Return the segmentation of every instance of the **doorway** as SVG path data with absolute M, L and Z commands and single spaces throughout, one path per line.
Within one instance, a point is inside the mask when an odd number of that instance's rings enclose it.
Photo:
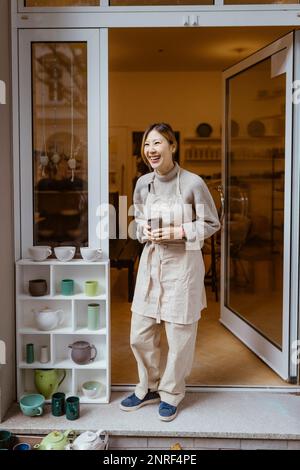
M 137 136 L 152 122 L 163 121 L 169 122 L 179 135 L 179 165 L 203 177 L 219 205 L 218 195 L 215 189 L 221 182 L 222 114 L 222 72 L 287 33 L 291 28 L 273 28 L 205 28 L 191 30 L 177 29 L 115 29 L 109 32 L 110 74 L 110 192 L 125 194 L 131 202 L 135 179 L 145 170 L 141 165 Z M 213 290 L 207 275 L 208 308 L 202 312 L 193 367 L 188 384 L 198 386 L 290 386 L 220 322 L 220 299 Z M 136 366 L 129 344 L 130 319 L 131 315 L 128 299 L 129 276 L 127 270 L 111 268 L 112 361 L 112 385 L 135 384 L 137 380 Z M 262 194 L 251 185 L 251 189 L 237 183 L 230 194 L 235 221 L 236 246 L 240 248 L 263 233 L 269 238 L 269 216 L 265 217 L 264 211 L 258 211 L 254 223 L 250 216 L 251 190 L 260 205 Z M 281 270 L 272 270 L 268 261 L 255 267 L 237 257 L 232 262 L 233 300 L 249 307 L 249 297 L 253 299 L 253 290 L 271 282 L 279 283 Z M 247 133 L 262 132 L 272 136 L 273 126 L 283 126 L 279 119 L 275 122 L 266 118 L 264 122 L 253 119 L 246 125 Z M 272 106 L 281 97 L 279 84 L 272 96 L 264 86 L 257 90 L 257 99 Z M 282 169 L 275 167 L 271 160 L 273 174 L 268 176 L 271 187 L 277 185 Z M 220 285 L 220 245 L 217 238 L 215 246 L 218 285 Z M 230 123 L 231 136 L 239 137 L 240 123 L 231 118 Z M 252 169 L 258 179 L 271 170 L 259 161 L 260 168 Z M 207 271 L 210 271 L 212 257 L 209 242 L 204 255 Z M 281 223 L 274 202 L 271 212 L 274 226 Z M 265 307 L 261 313 L 257 305 L 253 307 L 261 322 L 268 312 Z M 272 335 L 276 338 L 280 332 L 280 323 L 272 322 Z M 271 231 L 272 244 L 276 242 L 278 235 Z M 242 154 L 247 150 L 240 145 Z M 138 266 L 137 255 L 134 268 Z M 272 301 L 269 306 L 272 311 Z

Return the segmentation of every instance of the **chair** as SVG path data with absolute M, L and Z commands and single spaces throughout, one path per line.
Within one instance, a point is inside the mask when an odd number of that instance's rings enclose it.
M 205 274 L 205 284 L 211 285 L 212 290 L 215 294 L 216 303 L 218 300 L 219 282 L 218 265 L 221 254 L 221 241 L 220 230 L 214 234 L 208 239 L 206 239 L 203 247 L 202 252 L 204 256 L 210 256 L 210 264 Z M 224 193 L 222 188 L 221 181 L 217 180 L 207 185 L 211 193 L 217 208 L 220 223 L 222 225 L 224 217 Z
M 129 238 L 125 239 L 110 239 L 109 243 L 110 257 L 110 263 L 112 268 L 116 268 L 119 270 L 123 268 L 128 269 L 128 302 L 132 302 L 133 298 L 135 284 L 134 273 L 134 267 L 136 260 L 140 257 L 143 247 L 137 240 L 133 240 Z M 118 204 L 119 192 L 115 192 L 110 194 L 110 203 L 115 207 L 116 211 L 116 237 L 120 236 L 119 235 L 119 230 L 118 223 L 119 217 L 118 208 L 119 210 Z

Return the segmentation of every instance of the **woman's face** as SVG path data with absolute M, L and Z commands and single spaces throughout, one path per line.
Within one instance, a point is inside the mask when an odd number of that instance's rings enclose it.
M 155 129 L 150 131 L 145 141 L 144 148 L 144 153 L 152 168 L 163 174 L 169 171 L 173 166 L 172 152 L 176 149 L 174 144 L 170 144 L 166 138 Z

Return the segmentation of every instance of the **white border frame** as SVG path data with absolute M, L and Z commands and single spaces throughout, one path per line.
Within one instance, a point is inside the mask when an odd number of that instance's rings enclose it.
M 85 12 L 90 13 L 104 12 L 111 13 L 121 12 L 125 13 L 142 12 L 167 12 L 171 11 L 180 12 L 195 12 L 224 10 L 239 11 L 264 10 L 272 11 L 283 10 L 299 10 L 299 3 L 287 4 L 244 4 L 224 5 L 223 0 L 216 0 L 213 5 L 161 5 L 119 6 L 110 6 L 109 4 L 110 0 L 100 0 L 100 6 L 81 6 L 59 7 L 24 7 L 24 0 L 11 0 L 13 1 L 17 1 L 17 11 L 20 13 L 41 12 L 39 13 L 56 12 L 67 13 L 76 12 L 81 13 Z
M 222 235 L 222 245 L 221 264 L 222 268 L 221 285 L 221 315 L 220 322 L 232 332 L 285 380 L 290 378 L 290 340 L 297 339 L 297 332 L 290 330 L 290 316 L 293 317 L 295 313 L 290 311 L 290 291 L 291 239 L 291 201 L 292 195 L 291 191 L 292 171 L 292 121 L 293 111 L 292 96 L 293 66 L 293 32 L 269 45 L 225 71 L 223 77 L 224 106 L 223 111 L 223 129 L 226 129 L 227 113 L 227 81 L 235 75 L 278 52 L 287 49 L 286 70 L 286 116 L 285 139 L 285 158 L 284 229 L 284 257 L 283 280 L 283 318 L 282 351 L 275 346 L 241 318 L 232 312 L 225 304 L 226 255 L 225 234 L 225 226 Z M 222 174 L 223 188 L 226 184 L 226 130 L 223 137 Z
M 99 130 L 100 116 L 100 86 L 106 86 L 100 80 L 100 35 L 99 30 L 57 30 L 19 30 L 19 79 L 20 113 L 20 173 L 22 177 L 20 182 L 21 194 L 26 194 L 26 188 L 32 188 L 32 120 L 27 118 L 32 114 L 31 53 L 31 42 L 68 42 L 72 41 L 87 42 L 88 92 L 87 108 L 88 116 L 88 176 L 89 180 L 88 191 L 88 226 L 89 246 L 94 247 L 102 247 L 107 258 L 107 246 L 102 246 L 96 234 L 97 221 L 96 216 L 97 208 L 101 201 L 100 190 L 104 199 L 105 191 L 100 182 L 101 171 L 106 172 L 106 164 L 100 157 L 100 142 L 101 136 L 105 141 L 105 123 Z M 21 202 L 21 257 L 26 257 L 28 247 L 33 245 L 33 202 L 31 197 L 22 197 Z M 103 156 L 107 153 L 108 148 L 104 147 Z M 107 61 L 105 56 L 102 61 Z M 99 60 L 95 60 L 98 56 Z

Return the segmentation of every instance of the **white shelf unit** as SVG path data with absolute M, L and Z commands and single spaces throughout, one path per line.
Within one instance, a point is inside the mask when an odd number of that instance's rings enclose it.
M 19 260 L 16 264 L 16 317 L 17 339 L 17 378 L 18 400 L 24 394 L 37 392 L 34 383 L 34 369 L 66 369 L 66 377 L 58 389 L 68 396 L 72 395 L 79 396 L 81 403 L 108 403 L 110 399 L 110 281 L 109 259 L 96 262 L 86 262 L 82 260 L 72 260 L 66 263 L 51 259 L 41 262 L 37 262 L 29 260 Z M 47 307 L 56 310 L 63 309 L 63 323 L 56 329 L 48 331 L 42 331 L 37 328 L 35 321 L 34 310 L 40 310 Z M 97 354 L 95 361 L 85 365 L 76 364 L 71 358 L 71 350 L 68 345 L 81 340 L 87 341 L 96 346 Z M 99 330 L 89 330 L 87 326 L 87 308 L 89 303 L 100 303 L 100 319 Z M 102 383 L 100 396 L 94 399 L 90 399 L 82 395 L 81 384 L 88 380 L 96 380 Z M 31 296 L 29 292 L 29 283 L 30 279 L 46 279 L 48 290 L 46 295 L 37 297 Z M 99 287 L 98 295 L 89 297 L 84 294 L 84 284 L 85 280 L 97 280 Z M 74 295 L 68 296 L 61 294 L 60 285 L 62 279 L 73 279 L 75 288 Z M 26 343 L 34 343 L 35 361 L 29 365 L 26 361 Z M 48 346 L 49 352 L 49 363 L 39 363 L 39 351 L 41 346 Z

